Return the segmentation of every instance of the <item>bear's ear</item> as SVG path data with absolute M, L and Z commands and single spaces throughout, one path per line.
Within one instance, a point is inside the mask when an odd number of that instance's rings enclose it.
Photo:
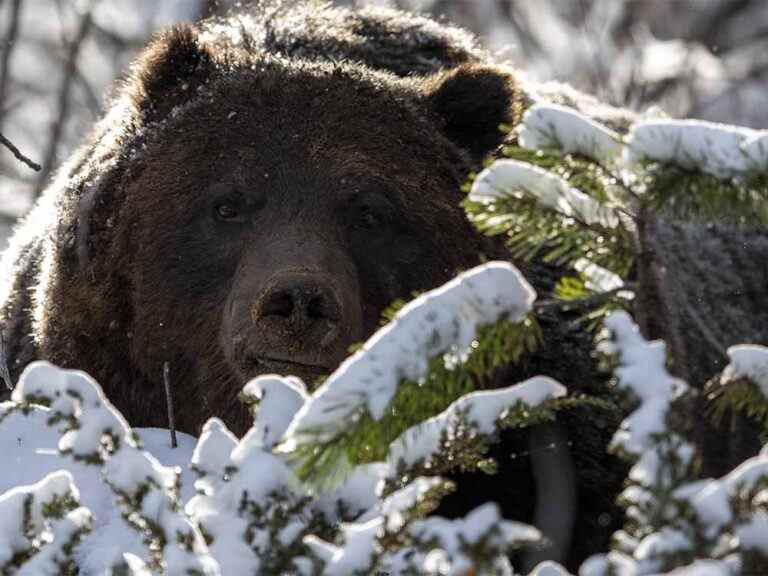
M 461 148 L 469 152 L 475 161 L 480 162 L 503 141 L 504 135 L 500 129 L 501 124 L 512 125 L 516 103 L 515 83 L 512 75 L 492 66 L 473 64 L 468 64 L 436 75 L 428 79 L 424 86 L 424 93 L 428 107 L 444 122 L 443 130 L 451 141 Z
M 198 29 L 191 24 L 183 23 L 174 26 L 158 35 L 144 51 L 133 66 L 127 87 L 134 104 L 147 122 L 162 119 L 176 106 L 190 99 L 197 87 L 206 81 L 216 68 L 208 48 L 200 42 Z

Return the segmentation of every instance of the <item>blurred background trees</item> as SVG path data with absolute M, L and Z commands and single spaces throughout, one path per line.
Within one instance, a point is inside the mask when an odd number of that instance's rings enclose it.
M 474 31 L 501 61 L 507 61 L 538 81 L 565 81 L 612 104 L 642 110 L 657 104 L 673 117 L 686 116 L 763 128 L 768 127 L 768 3 L 763 0 L 334 0 L 339 4 L 391 6 L 447 18 Z M 0 133 L 41 168 L 38 172 L 18 160 L 6 147 L 0 146 L 0 250 L 13 221 L 29 208 L 54 171 L 78 143 L 107 105 L 114 80 L 120 77 L 153 32 L 173 22 L 227 13 L 237 2 L 229 0 L 0 0 Z

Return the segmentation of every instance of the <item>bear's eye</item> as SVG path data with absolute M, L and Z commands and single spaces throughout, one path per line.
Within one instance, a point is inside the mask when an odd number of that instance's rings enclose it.
M 362 227 L 368 229 L 376 229 L 382 222 L 380 217 L 371 207 L 364 207 L 359 212 L 357 216 L 357 224 Z
M 244 218 L 238 205 L 230 202 L 223 202 L 218 204 L 214 208 L 214 215 L 217 220 L 224 222 L 243 222 Z
M 351 199 L 347 209 L 347 221 L 352 228 L 361 231 L 382 231 L 388 228 L 392 224 L 394 217 L 394 209 L 389 200 L 382 194 L 376 191 L 366 191 L 357 194 Z

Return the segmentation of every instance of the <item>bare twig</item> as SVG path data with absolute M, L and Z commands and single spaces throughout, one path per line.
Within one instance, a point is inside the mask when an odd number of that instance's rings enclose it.
M 22 3 L 22 0 L 14 0 L 10 8 L 11 14 L 8 29 L 3 41 L 3 48 L 0 52 L 0 127 L 2 126 L 2 122 L 4 111 L 4 104 L 10 77 L 10 69 L 11 55 L 16 43 Z
M 9 391 L 14 389 L 9 370 L 4 334 L 2 327 L 0 327 L 0 377 Z
M 86 77 L 78 68 L 76 72 L 76 80 L 83 90 L 87 106 L 93 117 L 97 117 L 101 114 L 102 110 L 101 102 L 95 91 Z
M 41 170 L 41 166 L 30 159 L 20 152 L 18 148 L 0 132 L 0 143 L 10 150 L 16 158 L 24 163 L 34 170 L 39 171 Z
M 91 1 L 88 5 L 82 16 L 75 36 L 69 44 L 66 57 L 62 80 L 58 93 L 55 120 L 51 127 L 51 133 L 43 162 L 43 168 L 35 189 L 35 197 L 39 196 L 44 188 L 55 164 L 58 150 L 64 133 L 65 124 L 68 117 L 71 100 L 71 87 L 77 76 L 77 62 L 81 47 L 90 30 L 92 23 L 92 9 L 95 2 Z
M 170 372 L 169 363 L 166 361 L 163 366 L 163 376 L 166 398 L 170 433 L 171 437 L 171 448 L 177 448 L 177 441 L 175 425 L 175 420 L 173 404 L 173 399 L 170 381 Z

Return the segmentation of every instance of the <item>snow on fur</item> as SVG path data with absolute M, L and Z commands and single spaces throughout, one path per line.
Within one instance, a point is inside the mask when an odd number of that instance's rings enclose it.
M 467 353 L 479 327 L 493 323 L 505 315 L 512 321 L 521 321 L 531 309 L 536 294 L 517 269 L 507 263 L 491 262 L 463 273 L 443 286 L 422 295 L 400 310 L 394 320 L 371 337 L 359 351 L 345 361 L 312 396 L 299 411 L 286 432 L 282 450 L 290 451 L 305 442 L 332 438 L 364 409 L 374 418 L 380 419 L 393 398 L 399 384 L 403 379 L 418 380 L 427 374 L 429 358 L 448 352 L 461 356 Z
M 622 145 L 620 135 L 571 108 L 550 104 L 535 104 L 525 112 L 518 133 L 519 142 L 522 147 L 535 150 L 556 148 L 565 153 L 576 153 L 601 162 L 611 162 L 622 154 Z

